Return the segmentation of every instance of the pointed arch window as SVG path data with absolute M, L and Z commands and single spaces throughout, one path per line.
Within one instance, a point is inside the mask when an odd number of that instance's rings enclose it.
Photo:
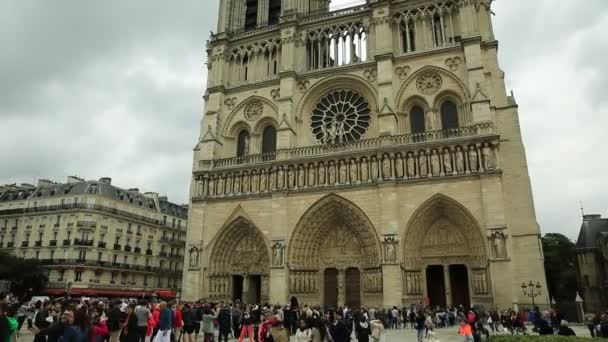
M 443 130 L 448 130 L 455 129 L 459 128 L 458 109 L 457 105 L 452 100 L 448 100 L 443 102 L 441 106 L 441 116 L 442 126 Z
M 268 126 L 263 130 L 262 137 L 262 154 L 270 154 L 275 152 L 276 150 L 276 130 L 274 126 Z
M 242 157 L 249 154 L 249 143 L 250 143 L 249 139 L 250 139 L 249 133 L 247 130 L 243 130 L 239 133 L 238 137 L 237 148 L 237 157 Z
M 422 133 L 426 131 L 425 122 L 425 117 L 424 110 L 420 106 L 416 105 L 410 111 L 410 117 L 411 133 L 414 134 Z

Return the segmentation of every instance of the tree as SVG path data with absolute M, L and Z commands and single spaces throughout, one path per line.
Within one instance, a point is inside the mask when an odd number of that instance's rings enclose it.
M 10 291 L 16 296 L 21 299 L 25 299 L 28 295 L 41 293 L 46 287 L 48 280 L 41 263 L 37 260 L 20 258 L 0 251 L 0 280 L 6 280 L 11 281 L 11 287 Z
M 575 245 L 570 239 L 563 235 L 558 233 L 547 233 L 542 239 L 543 249 L 545 258 L 544 262 L 547 279 L 549 295 L 558 302 L 563 301 L 574 301 L 577 291 L 576 262 Z

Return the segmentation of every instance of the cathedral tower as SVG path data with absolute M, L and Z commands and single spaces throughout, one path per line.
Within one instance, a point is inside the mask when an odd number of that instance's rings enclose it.
M 521 283 L 533 281 L 546 289 L 542 253 L 515 99 L 506 95 L 503 71 L 499 68 L 489 0 L 376 0 L 340 10 L 331 10 L 327 0 L 221 0 L 217 33 L 212 35 L 207 48 L 209 73 L 200 137 L 194 150 L 187 252 L 190 257 L 183 279 L 185 300 L 207 298 L 214 300 L 284 303 L 293 295 L 303 303 L 328 305 L 370 305 L 389 306 L 424 301 L 432 305 L 482 304 L 488 307 L 510 308 L 514 302 L 527 305 L 529 298 L 521 296 Z

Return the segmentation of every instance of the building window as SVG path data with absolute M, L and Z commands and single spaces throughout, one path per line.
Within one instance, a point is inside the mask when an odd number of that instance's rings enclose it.
M 117 256 L 118 258 L 117 254 L 114 254 L 113 256 L 113 260 L 112 258 L 114 264 L 118 263 L 117 262 Z
M 125 255 L 123 258 L 123 262 L 124 264 L 128 264 L 128 256 Z
M 456 105 L 453 101 L 449 100 L 444 102 L 441 106 L 441 114 L 442 126 L 444 130 L 456 129 L 459 127 L 458 114 L 458 110 Z
M 248 131 L 244 130 L 239 133 L 238 137 L 237 148 L 237 157 L 241 157 L 246 155 L 249 154 L 249 135 Z
M 25 237 L 25 241 L 29 241 L 30 235 L 30 233 L 26 233 Z
M 137 233 L 136 231 L 137 235 L 141 235 L 141 225 L 138 225 L 137 228 Z
M 410 113 L 410 117 L 411 133 L 413 134 L 417 134 L 422 133 L 426 131 L 425 122 L 425 117 L 424 110 L 419 106 L 415 106 L 411 109 Z
M 115 240 L 115 244 L 119 244 L 120 242 L 120 236 L 116 236 Z
M 281 0 L 270 0 L 269 3 L 268 24 L 269 25 L 275 25 L 279 23 L 279 19 L 281 14 Z
M 58 281 L 63 281 L 64 279 L 65 274 L 65 270 L 59 270 L 58 273 L 59 271 L 59 276 Z
M 54 259 L 54 255 L 55 251 L 53 250 L 51 250 L 50 253 L 50 259 L 53 260 Z
M 102 259 L 102 252 L 98 252 L 97 261 L 101 261 Z
M 84 249 L 79 251 L 79 255 L 78 260 L 81 261 L 85 261 L 86 259 L 86 249 L 85 251 Z
M 35 257 L 38 261 L 39 259 L 40 253 L 41 252 L 37 250 L 35 253 Z
M 55 240 L 57 240 L 58 232 L 53 232 L 53 240 L 57 241 Z
M 178 220 L 178 229 L 181 228 L 181 220 Z
M 246 0 L 245 26 L 245 30 L 253 29 L 257 27 L 258 4 L 258 0 Z
M 70 240 L 71 238 L 71 231 L 67 231 L 67 240 Z
M 167 216 L 163 216 L 163 225 L 166 225 L 167 221 Z
M 263 154 L 270 153 L 274 153 L 276 150 L 276 129 L 272 126 L 268 126 L 263 130 L 262 139 L 262 152 Z
M 82 281 L 82 271 L 75 271 L 75 276 L 74 280 L 75 282 L 79 282 Z
M 175 228 L 175 223 L 176 221 L 174 217 L 172 220 L 172 228 Z
M 103 243 L 105 238 L 105 234 L 100 234 L 99 242 L 102 242 Z

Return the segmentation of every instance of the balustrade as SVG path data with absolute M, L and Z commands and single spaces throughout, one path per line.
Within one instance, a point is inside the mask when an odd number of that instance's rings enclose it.
M 232 48 L 227 55 L 226 59 L 227 71 L 227 82 L 228 86 L 240 85 L 253 82 L 265 80 L 277 77 L 280 69 L 281 41 L 277 38 L 272 38 L 266 40 L 255 42 Z
M 354 21 L 352 22 L 342 23 L 316 28 L 306 30 L 303 34 L 303 45 L 306 50 L 306 70 L 315 70 L 352 64 L 366 61 L 368 53 L 367 48 L 367 35 L 369 28 L 361 21 Z
M 242 170 L 227 170 L 217 169 L 197 175 L 195 199 L 231 196 L 244 196 L 274 192 L 316 189 L 324 189 L 328 187 L 354 186 L 384 182 L 411 181 L 494 172 L 500 169 L 497 135 L 476 135 L 471 139 L 461 139 L 469 134 L 480 132 L 478 127 L 437 132 L 373 139 L 346 145 L 324 145 L 284 151 L 278 151 L 289 157 L 279 162 L 248 165 Z M 304 157 L 323 155 L 323 160 L 308 160 Z M 484 128 L 491 130 L 491 125 Z

